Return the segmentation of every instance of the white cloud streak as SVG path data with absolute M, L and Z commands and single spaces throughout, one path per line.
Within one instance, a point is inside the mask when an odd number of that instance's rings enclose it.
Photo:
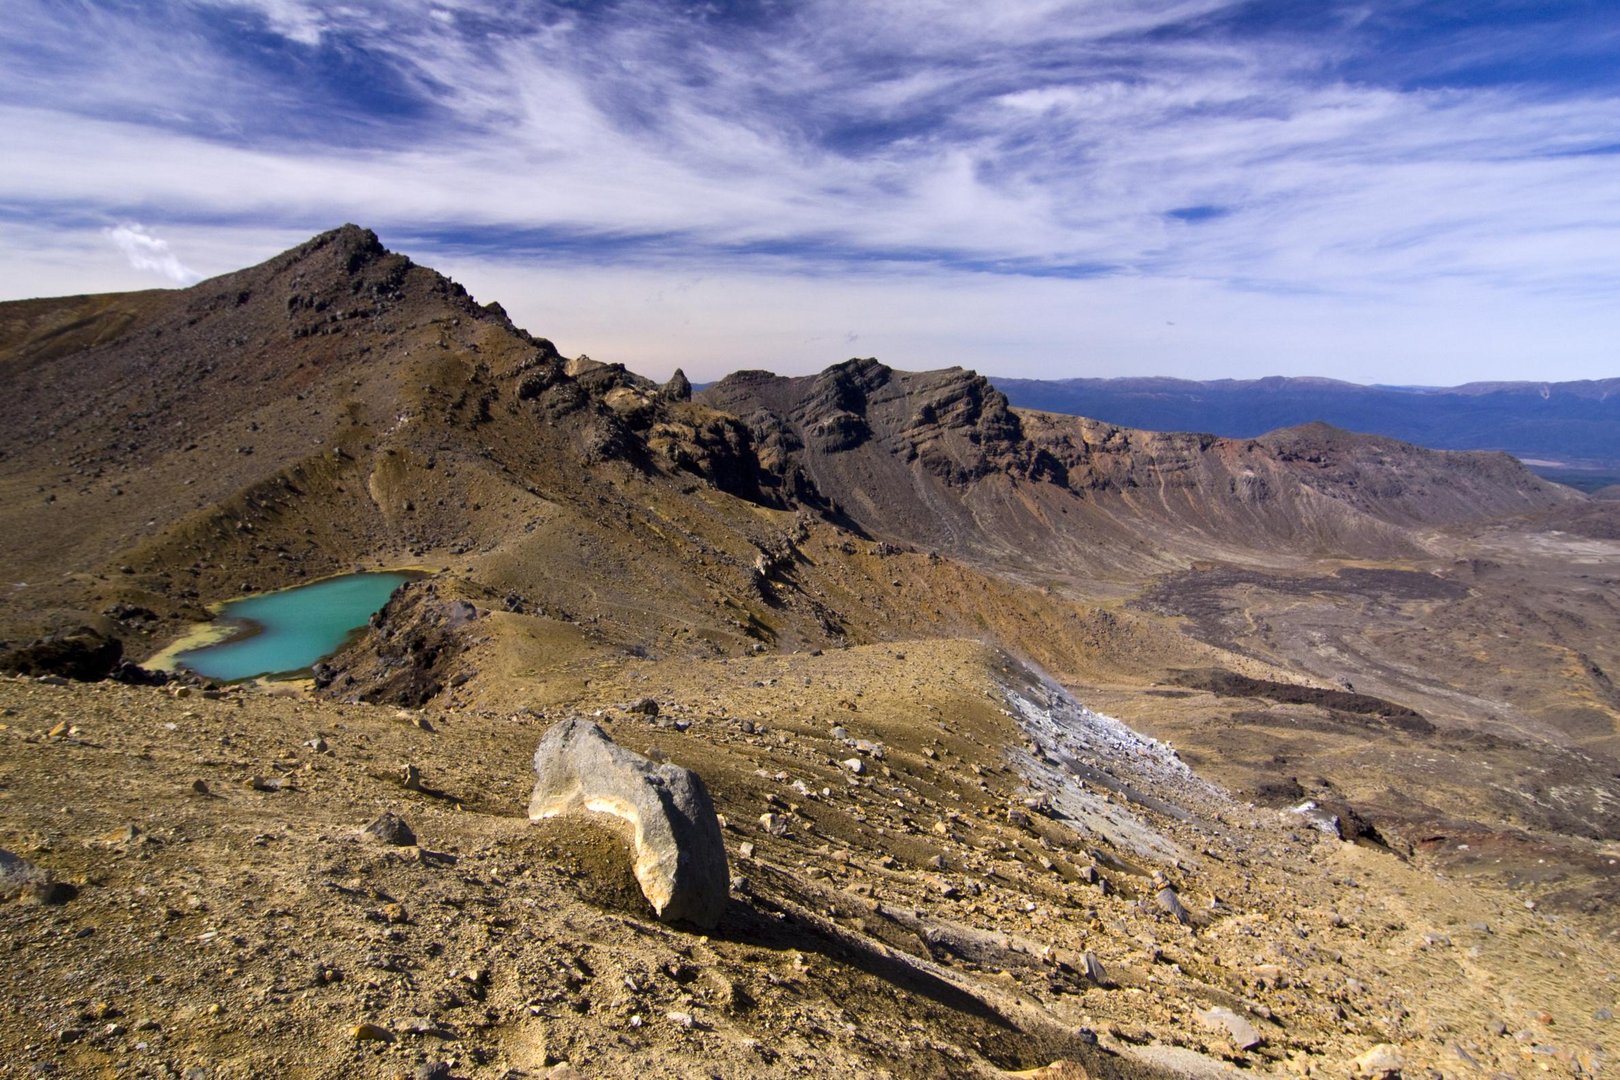
M 764 24 L 712 26 L 701 15 L 654 3 L 624 3 L 602 18 L 531 6 L 521 24 L 496 0 L 350 0 L 187 0 L 194 7 L 256 18 L 308 57 L 378 57 L 425 106 L 421 116 L 368 111 L 344 81 L 306 102 L 297 84 L 245 81 L 233 58 L 199 31 L 172 34 L 173 48 L 112 49 L 95 41 L 159 41 L 169 30 L 92 5 L 80 29 L 98 74 L 58 94 L 12 93 L 0 73 L 0 125 L 9 149 L 0 203 L 67 205 L 180 226 L 187 218 L 317 228 L 345 219 L 408 232 L 547 230 L 586 237 L 668 236 L 667 241 L 616 255 L 673 280 L 697 267 L 869 275 L 888 267 L 894 282 L 996 282 L 984 266 L 1041 296 L 1140 294 L 1271 298 L 1267 311 L 1306 310 L 1342 343 L 1340 364 L 1360 364 L 1371 346 L 1362 326 L 1380 303 L 1403 326 L 1405 305 L 1427 299 L 1436 320 L 1478 343 L 1464 300 L 1541 319 L 1577 310 L 1620 287 L 1620 186 L 1612 183 L 1614 157 L 1569 153 L 1620 142 L 1617 102 L 1601 91 L 1532 97 L 1507 89 L 1404 90 L 1326 76 L 1346 46 L 1338 34 L 1289 40 L 1149 33 L 1227 10 L 1227 0 L 1025 0 L 986 7 L 942 1 L 809 0 Z M 331 137 L 235 135 L 277 108 L 330 118 Z M 1043 286 L 1028 276 L 1090 266 L 1110 281 Z M 1169 213 L 1189 206 L 1212 209 L 1191 223 Z M 1225 326 L 1264 352 L 1259 331 Z M 349 122 L 373 138 L 344 139 Z
M 184 265 L 170 248 L 168 242 L 154 235 L 139 223 L 127 223 L 105 229 L 104 234 L 124 255 L 131 267 L 137 270 L 156 273 L 179 285 L 190 285 L 200 280 L 201 276 Z

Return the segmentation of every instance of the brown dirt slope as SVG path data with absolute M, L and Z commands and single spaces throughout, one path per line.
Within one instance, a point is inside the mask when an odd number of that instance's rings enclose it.
M 1411 1072 L 1600 1071 L 1613 1038 L 1615 948 L 1489 889 L 1441 880 L 1386 853 L 1328 838 L 1296 816 L 1246 807 L 1189 778 L 1153 744 L 1084 720 L 1032 672 L 975 642 L 909 641 L 825 653 L 633 664 L 518 712 L 335 704 L 285 689 L 242 688 L 215 699 L 129 687 L 0 680 L 0 844 L 78 888 L 60 907 L 0 902 L 0 931 L 12 946 L 0 1012 L 0 1075 L 158 1075 L 202 1068 L 211 1076 L 397 1076 L 425 1063 L 450 1062 L 456 1077 L 543 1075 L 563 1062 L 587 1076 L 995 1076 L 1069 1057 L 1100 1078 L 1346 1072 L 1351 1060 L 1382 1041 L 1399 1044 Z M 658 924 L 635 893 L 618 840 L 582 826 L 531 827 L 523 817 L 533 744 L 554 716 L 590 714 L 627 745 L 700 770 L 716 798 L 737 880 L 726 919 L 707 937 Z M 404 815 L 418 845 L 392 848 L 359 831 L 384 809 Z M 1198 1015 L 1225 1007 L 1257 1033 L 1254 1047 Z M 1184 926 L 1159 902 L 1157 874 L 1176 891 L 1191 920 Z M 1017 722 L 1067 711 L 1069 734 Z M 660 702 L 654 721 L 626 711 L 632 694 Z M 421 790 L 399 785 L 403 764 L 417 766 Z

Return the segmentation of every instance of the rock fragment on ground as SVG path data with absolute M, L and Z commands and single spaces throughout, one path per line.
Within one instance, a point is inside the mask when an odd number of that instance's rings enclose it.
M 1250 1022 L 1229 1008 L 1222 1006 L 1217 1006 L 1196 1012 L 1197 1019 L 1207 1027 L 1225 1032 L 1236 1050 L 1249 1050 L 1262 1044 L 1265 1040 Z
M 1014 1072 L 1007 1074 L 1022 1080 L 1090 1080 L 1091 1075 L 1080 1063 L 1067 1059 L 1058 1059 L 1048 1065 L 1032 1069 Z
M 417 842 L 416 835 L 406 821 L 399 815 L 391 811 L 385 811 L 364 828 L 364 833 L 371 837 L 384 843 L 396 846 L 414 846 Z
M 1178 922 L 1183 925 L 1187 925 L 1190 921 L 1190 917 L 1181 902 L 1179 896 L 1174 888 L 1167 886 L 1160 889 L 1156 895 L 1158 905 Z
M 1404 1064 L 1403 1056 L 1398 1047 L 1388 1043 L 1379 1043 L 1353 1060 L 1353 1075 L 1368 1080 L 1397 1080 L 1401 1075 Z
M 74 897 L 76 890 L 70 885 L 57 881 L 49 871 L 0 848 L 0 901 L 17 900 L 24 903 L 61 904 Z
M 559 722 L 543 736 L 533 758 L 537 778 L 528 813 L 533 822 L 564 814 L 597 814 L 627 823 L 632 835 L 634 873 L 644 895 L 663 921 L 686 921 L 708 929 L 717 925 L 729 899 L 729 869 L 719 823 L 706 788 L 696 772 L 671 764 L 657 764 L 616 744 L 594 723 L 576 718 Z

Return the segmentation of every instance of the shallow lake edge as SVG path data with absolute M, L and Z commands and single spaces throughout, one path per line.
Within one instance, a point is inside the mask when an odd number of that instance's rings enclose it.
M 398 574 L 405 578 L 401 585 L 433 576 L 438 569 L 415 564 L 402 566 L 387 566 L 339 572 L 280 588 L 241 594 L 209 603 L 205 606 L 212 614 L 209 621 L 195 623 L 140 664 L 146 669 L 173 673 L 182 670 L 207 678 L 179 663 L 179 656 L 200 649 L 248 640 L 263 632 L 263 625 L 252 619 L 220 621 L 220 616 L 230 605 L 258 597 L 319 585 L 326 582 L 362 574 Z M 259 679 L 283 681 L 306 675 L 310 666 L 232 680 L 212 680 L 225 683 L 245 683 Z M 317 659 L 317 663 L 349 646 L 365 627 L 364 622 L 351 631 L 337 648 Z

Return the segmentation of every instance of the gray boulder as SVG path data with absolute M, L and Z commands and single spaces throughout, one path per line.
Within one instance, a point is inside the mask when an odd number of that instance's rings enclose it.
M 0 849 L 0 901 L 15 899 L 25 903 L 60 904 L 74 897 L 76 890 L 73 886 L 57 881 L 51 873 L 8 851 Z
M 1198 1020 L 1207 1027 L 1226 1033 L 1234 1047 L 1242 1052 L 1264 1044 L 1264 1039 L 1252 1024 L 1232 1010 L 1223 1006 L 1215 1006 L 1195 1013 Z
M 542 737 L 534 757 L 537 780 L 528 810 L 531 823 L 559 815 L 595 814 L 617 820 L 633 842 L 633 870 L 644 895 L 663 921 L 686 921 L 708 929 L 717 925 L 729 900 L 729 867 L 718 820 L 706 788 L 697 773 L 671 764 L 657 764 L 614 743 L 596 724 L 574 717 L 556 724 Z

